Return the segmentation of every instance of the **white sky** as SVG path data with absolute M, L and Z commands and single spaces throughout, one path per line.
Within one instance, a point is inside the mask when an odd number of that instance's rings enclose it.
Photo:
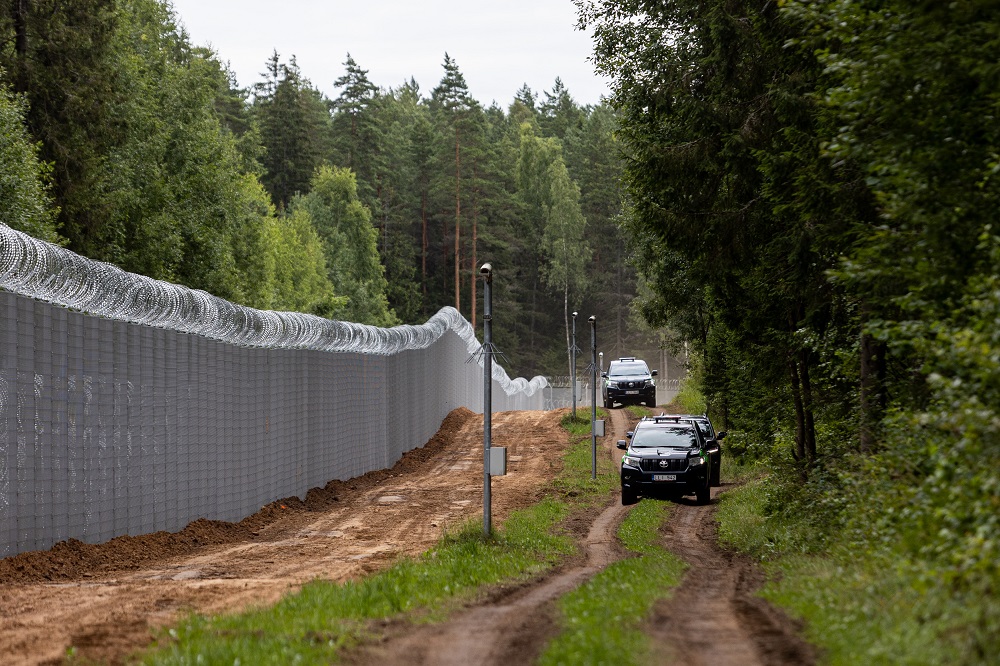
M 505 110 L 522 84 L 526 83 L 537 93 L 551 89 L 558 75 L 579 104 L 595 104 L 609 92 L 606 80 L 598 77 L 587 59 L 593 51 L 590 36 L 576 29 L 576 9 L 571 0 L 195 0 L 172 0 L 172 5 L 195 45 L 212 47 L 223 62 L 228 61 L 241 86 L 247 87 L 260 80 L 266 61 L 276 48 L 283 63 L 295 54 L 300 69 L 313 85 L 332 98 L 338 95 L 332 82 L 343 74 L 347 52 L 380 88 L 397 87 L 413 75 L 425 97 L 440 82 L 445 51 L 458 63 L 473 97 L 488 107 L 495 99 Z

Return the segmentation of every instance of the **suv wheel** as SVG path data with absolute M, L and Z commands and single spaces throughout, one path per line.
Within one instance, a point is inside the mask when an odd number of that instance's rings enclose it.
M 634 504 L 638 501 L 638 497 L 636 492 L 622 485 L 621 491 L 622 495 L 622 505 L 630 505 Z
M 709 504 L 711 499 L 710 487 L 707 483 L 706 486 L 697 490 L 696 495 L 697 504 L 701 505 L 705 505 Z

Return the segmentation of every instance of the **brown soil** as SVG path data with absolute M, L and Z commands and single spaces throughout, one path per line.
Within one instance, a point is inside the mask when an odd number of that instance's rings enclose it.
M 816 663 L 816 650 L 799 636 L 800 625 L 755 594 L 764 582 L 763 572 L 749 558 L 718 548 L 715 513 L 718 494 L 723 488 L 713 488 L 713 504 L 701 506 L 685 499 L 677 501 L 665 530 L 665 546 L 690 565 L 681 584 L 669 600 L 662 601 L 655 607 L 649 631 L 654 643 L 654 654 L 668 657 L 671 661 L 698 666 L 812 665 Z
M 80 657 L 102 663 L 120 663 L 150 642 L 153 629 L 169 624 L 188 611 L 218 613 L 272 603 L 311 579 L 348 580 L 386 567 L 401 556 L 419 554 L 435 544 L 445 529 L 482 514 L 482 416 L 461 408 L 450 415 L 428 445 L 408 453 L 392 468 L 310 491 L 304 503 L 296 498 L 277 501 L 237 524 L 198 520 L 180 532 L 118 538 L 95 546 L 71 540 L 46 551 L 26 553 L 0 561 L 0 661 L 5 665 L 59 663 L 71 645 Z M 564 412 L 501 412 L 493 415 L 493 444 L 508 447 L 508 475 L 492 479 L 492 516 L 499 522 L 512 510 L 537 502 L 543 487 L 552 477 L 568 440 L 558 421 Z
M 618 527 L 630 508 L 623 506 L 617 499 L 609 505 L 574 517 L 569 527 L 581 543 L 583 555 L 566 563 L 558 570 L 539 580 L 520 586 L 496 589 L 488 599 L 454 613 L 449 621 L 440 624 L 415 626 L 404 622 L 391 623 L 381 628 L 382 638 L 380 642 L 363 646 L 344 659 L 349 664 L 377 664 L 381 666 L 415 666 L 420 665 L 463 666 L 529 664 L 534 662 L 549 639 L 558 634 L 559 628 L 554 602 L 608 565 L 626 556 L 616 537 Z M 624 410 L 614 410 L 599 452 L 601 456 L 621 456 L 613 447 L 616 440 L 625 436 L 629 418 Z
M 677 663 L 714 666 L 771 664 L 810 665 L 816 662 L 814 649 L 798 637 L 798 625 L 754 594 L 764 580 L 761 570 L 746 558 L 719 549 L 715 529 L 715 502 L 704 507 L 684 499 L 675 502 L 664 532 L 665 545 L 690 565 L 682 582 L 670 600 L 659 602 L 646 629 L 653 641 L 652 663 Z M 627 555 L 615 539 L 617 528 L 630 507 L 622 507 L 617 500 L 594 517 L 579 517 L 590 525 L 581 541 L 586 555 L 578 562 L 572 562 L 540 581 L 511 589 L 498 589 L 487 599 L 454 613 L 448 622 L 427 626 L 414 626 L 401 621 L 378 628 L 382 637 L 377 644 L 367 645 L 346 656 L 346 663 L 358 665 L 400 666 L 443 665 L 468 666 L 502 666 L 533 663 L 560 626 L 555 601 L 607 565 Z M 620 457 L 621 452 L 611 448 L 630 426 L 626 411 L 612 409 L 607 438 L 603 442 L 601 455 Z M 713 489 L 714 496 L 723 489 Z
M 426 447 L 408 453 L 394 468 L 310 491 L 304 503 L 295 498 L 277 501 L 236 525 L 200 520 L 179 532 L 120 538 L 96 546 L 70 540 L 51 549 L 0 560 L 0 660 L 4 664 L 59 664 L 71 645 L 82 659 L 117 665 L 148 644 L 155 629 L 170 624 L 185 612 L 219 613 L 272 603 L 312 579 L 347 580 L 384 568 L 401 556 L 420 554 L 436 542 L 446 528 L 482 514 L 482 417 L 462 408 L 452 413 Z M 797 637 L 795 623 L 753 595 L 763 577 L 746 559 L 720 551 L 714 535 L 714 505 L 700 507 L 683 501 L 676 504 L 666 532 L 666 544 L 691 564 L 683 582 L 671 600 L 658 605 L 650 624 L 658 660 L 700 664 L 812 664 L 816 658 L 811 648 Z M 581 540 L 583 555 L 543 578 L 516 586 L 498 586 L 442 624 L 415 626 L 401 620 L 372 628 L 384 638 L 344 656 L 349 664 L 492 664 L 531 663 L 558 629 L 554 600 L 624 554 L 614 536 L 628 508 L 618 502 L 573 517 L 565 526 Z M 506 412 L 493 416 L 493 443 L 508 448 L 508 476 L 492 478 L 493 516 L 499 522 L 514 509 L 535 503 L 554 474 L 568 439 L 558 422 L 566 410 L 551 412 Z M 601 455 L 621 457 L 613 445 L 629 427 L 626 410 L 612 410 L 607 436 L 601 444 Z

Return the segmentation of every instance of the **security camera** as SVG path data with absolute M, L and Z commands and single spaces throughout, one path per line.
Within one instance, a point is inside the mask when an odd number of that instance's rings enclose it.
M 484 263 L 480 269 L 480 273 L 485 276 L 491 275 L 492 271 L 492 267 L 491 263 Z
M 591 315 L 588 320 L 588 321 L 592 323 L 596 321 L 596 317 L 597 316 Z
M 574 311 L 572 314 L 572 315 L 574 318 L 578 316 L 578 312 Z

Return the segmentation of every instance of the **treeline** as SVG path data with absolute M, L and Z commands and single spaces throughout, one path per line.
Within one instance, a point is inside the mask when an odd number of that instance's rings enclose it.
M 349 54 L 331 100 L 303 76 L 295 60 L 274 54 L 262 67 L 261 79 L 242 90 L 216 53 L 192 45 L 166 2 L 155 0 L 0 0 L 0 117 L 2 121 L 0 221 L 88 256 L 155 278 L 173 281 L 257 308 L 293 310 L 377 325 L 423 322 L 443 305 L 454 305 L 472 322 L 482 307 L 477 264 L 490 259 L 496 268 L 497 341 L 518 374 L 566 373 L 566 315 L 573 310 L 598 314 L 620 350 L 642 335 L 630 321 L 628 307 L 637 285 L 616 220 L 621 208 L 614 114 L 606 105 L 580 106 L 557 78 L 551 91 L 537 93 L 524 86 L 507 109 L 472 100 L 458 64 L 445 54 L 441 81 L 426 94 L 413 79 L 393 89 L 378 89 Z
M 704 387 L 713 411 L 735 431 L 730 450 L 771 462 L 771 513 L 796 513 L 813 523 L 819 543 L 845 542 L 856 557 L 889 550 L 900 568 L 914 567 L 913 584 L 941 590 L 970 614 L 947 639 L 972 661 L 995 653 L 999 614 L 993 600 L 1000 577 L 1000 236 L 995 222 L 1000 186 L 998 102 L 1000 98 L 1000 10 L 996 3 L 969 1 L 946 3 L 844 0 L 616 2 L 578 0 L 581 21 L 597 30 L 599 67 L 614 79 L 613 104 L 620 116 L 629 207 L 627 219 L 653 293 L 643 302 L 646 318 L 697 344 Z

